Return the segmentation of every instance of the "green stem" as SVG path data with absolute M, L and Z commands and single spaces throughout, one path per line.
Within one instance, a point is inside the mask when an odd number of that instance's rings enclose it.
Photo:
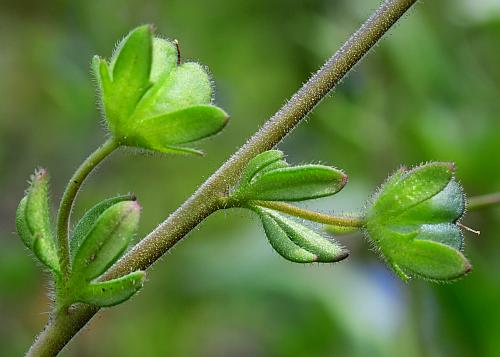
M 268 208 L 311 221 L 328 225 L 333 225 L 342 227 L 363 228 L 365 224 L 364 218 L 359 216 L 337 215 L 330 215 L 312 211 L 295 206 L 284 202 L 268 201 L 253 201 L 252 203 L 259 206 Z
M 106 142 L 92 153 L 79 167 L 68 182 L 60 203 L 57 219 L 57 229 L 58 251 L 61 266 L 63 282 L 68 278 L 70 271 L 70 262 L 69 241 L 68 236 L 71 211 L 78 192 L 84 181 L 88 176 L 99 164 L 103 160 L 116 149 L 119 145 L 113 138 L 109 138 Z
M 467 208 L 470 211 L 477 210 L 489 207 L 493 205 L 495 205 L 500 204 L 500 192 L 496 192 L 496 193 L 487 194 L 479 196 L 472 197 L 468 199 Z
M 227 194 L 228 188 L 236 183 L 242 170 L 248 161 L 256 155 L 275 146 L 312 111 L 317 104 L 328 94 L 363 57 L 404 13 L 414 4 L 417 0 L 388 0 L 383 2 L 373 15 L 345 43 L 270 120 L 229 159 L 179 208 L 121 259 L 103 276 L 103 280 L 114 278 L 135 270 L 148 268 L 173 246 L 184 237 L 209 215 L 222 207 L 219 202 L 219 198 Z M 52 356 L 58 353 L 73 337 L 99 310 L 92 306 L 81 304 L 70 311 L 65 319 L 51 318 L 28 352 L 28 356 Z

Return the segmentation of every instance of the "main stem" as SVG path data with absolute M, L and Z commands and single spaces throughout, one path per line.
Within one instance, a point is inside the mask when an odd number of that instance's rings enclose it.
M 70 258 L 68 232 L 69 232 L 69 221 L 74 201 L 81 186 L 84 181 L 90 173 L 95 167 L 118 147 L 117 143 L 113 138 L 109 138 L 104 144 L 97 149 L 83 162 L 70 179 L 63 194 L 60 204 L 57 219 L 57 233 L 58 249 L 61 266 L 63 281 L 68 278 L 70 271 Z
M 414 4 L 417 0 L 389 0 L 383 2 L 373 15 L 342 46 L 273 117 L 206 181 L 187 201 L 113 266 L 103 278 L 105 280 L 123 275 L 131 271 L 148 268 L 159 258 L 208 216 L 220 207 L 220 197 L 226 195 L 228 188 L 236 182 L 243 167 L 254 156 L 275 146 L 333 89 L 348 72 L 375 44 L 400 17 Z M 61 314 L 51 317 L 47 325 L 32 346 L 27 355 L 31 356 L 51 356 L 57 354 L 71 339 L 97 312 L 99 308 L 81 304 L 65 314 Z

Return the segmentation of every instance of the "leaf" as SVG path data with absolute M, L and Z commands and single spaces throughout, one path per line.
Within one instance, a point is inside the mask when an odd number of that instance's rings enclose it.
M 257 173 L 252 177 L 252 181 L 253 180 L 260 175 L 264 174 L 264 173 L 278 169 L 289 167 L 291 166 L 284 160 L 278 160 L 264 167 Z
M 48 191 L 49 183 L 49 177 L 47 171 L 43 169 L 38 169 L 32 177 L 32 181 L 27 196 L 21 202 L 16 213 L 16 224 L 19 234 L 26 245 L 34 252 L 36 257 L 56 274 L 60 274 L 60 270 L 57 251 L 51 229 Z
M 132 195 L 123 195 L 104 200 L 99 203 L 86 212 L 82 218 L 79 221 L 75 228 L 74 228 L 70 243 L 70 249 L 72 257 L 74 258 L 76 252 L 87 235 L 103 212 L 110 207 L 119 202 L 126 201 L 135 201 L 135 197 Z
M 103 105 L 105 104 L 103 98 L 106 94 L 110 95 L 110 92 L 112 83 L 107 62 L 103 59 L 96 55 L 92 59 L 92 63 L 91 67 L 98 84 L 98 87 L 100 91 L 100 97 Z
M 111 78 L 112 82 L 109 89 L 104 92 L 104 98 L 107 120 L 111 125 L 111 129 L 120 136 L 119 134 L 125 126 L 124 121 L 128 120 L 134 111 L 137 104 L 147 90 L 151 85 L 150 79 L 150 74 L 152 59 L 152 33 L 149 25 L 145 25 L 132 30 L 121 42 L 112 58 L 110 66 Z M 100 73 L 103 74 L 101 69 Z
M 168 149 L 170 145 L 183 144 L 198 140 L 213 135 L 221 130 L 227 124 L 228 116 L 222 109 L 211 105 L 198 105 L 157 117 L 148 119 L 142 122 L 138 131 L 138 135 L 135 144 L 131 138 L 131 143 L 143 147 L 160 151 L 164 148 Z
M 137 105 L 133 120 L 140 121 L 188 108 L 192 106 L 207 105 L 211 104 L 212 94 L 212 85 L 209 77 L 204 67 L 197 63 L 192 62 L 188 62 L 177 67 L 167 75 L 163 75 L 145 95 Z
M 398 220 L 409 224 L 413 222 L 421 222 L 425 221 L 427 223 L 454 222 L 465 213 L 465 196 L 462 189 L 455 179 L 452 179 L 444 189 L 429 199 L 419 204 L 408 209 L 398 217 Z
M 308 228 L 279 214 L 275 211 L 267 210 L 267 212 L 280 226 L 294 243 L 316 255 L 318 262 L 336 262 L 344 259 L 348 256 L 348 252 L 339 245 Z
M 252 159 L 248 163 L 242 173 L 240 179 L 241 184 L 249 183 L 253 177 L 265 167 L 278 161 L 282 160 L 284 157 L 284 153 L 279 150 L 268 150 L 257 155 Z
M 140 207 L 136 201 L 119 202 L 108 208 L 100 215 L 95 224 L 82 242 L 73 259 L 73 274 L 87 281 L 89 281 L 99 276 L 107 270 L 123 253 L 136 231 L 138 224 L 140 213 Z
M 472 268 L 468 261 L 461 252 L 446 245 L 437 242 L 426 240 L 414 240 L 405 247 L 404 254 L 398 258 L 397 263 L 403 270 L 408 272 L 412 275 L 416 275 L 429 280 L 438 281 L 447 281 L 454 280 L 468 273 Z
M 156 82 L 162 77 L 169 74 L 177 67 L 178 54 L 176 46 L 171 42 L 167 40 L 159 38 L 153 38 L 153 46 L 151 71 L 150 75 L 150 79 L 152 82 Z
M 293 242 L 290 239 L 287 234 L 275 220 L 269 215 L 261 211 L 260 216 L 268 240 L 277 253 L 281 255 L 284 258 L 290 261 L 300 263 L 311 263 L 317 261 L 318 257 L 314 254 L 298 246 Z
M 117 305 L 127 300 L 139 290 L 143 285 L 145 277 L 145 271 L 136 271 L 119 278 L 102 282 L 93 283 L 89 284 L 80 291 L 78 293 L 77 301 L 101 307 L 107 307 Z
M 303 165 L 299 166 L 280 168 L 266 172 L 255 177 L 242 195 L 245 199 L 254 200 L 283 201 L 297 201 L 317 198 L 335 194 L 343 188 L 347 181 L 347 176 L 341 171 L 331 167 L 320 165 Z
M 52 242 L 42 238 L 38 235 L 36 235 L 33 244 L 33 251 L 35 255 L 42 263 L 48 267 L 55 273 L 60 276 L 60 270 L 59 261 L 56 248 Z
M 404 173 L 400 178 L 398 173 L 396 182 L 389 180 L 382 188 L 370 210 L 378 212 L 380 218 L 382 213 L 386 217 L 393 217 L 409 208 L 422 202 L 430 198 L 435 195 L 446 187 L 452 178 L 454 170 L 453 164 L 437 162 L 423 165 Z
M 344 259 L 348 256 L 348 252 L 339 245 L 308 228 L 300 224 L 286 218 L 274 211 L 260 207 L 256 209 L 260 215 L 269 240 L 273 247 L 278 247 L 277 252 L 287 259 L 297 262 L 336 262 Z M 306 255 L 307 252 L 313 255 Z
M 33 245 L 33 238 L 27 224 L 26 219 L 26 210 L 27 196 L 25 196 L 20 202 L 16 211 L 16 229 L 19 236 L 23 242 L 27 247 L 31 249 Z
M 444 244 L 458 250 L 462 250 L 463 246 L 464 237 L 462 231 L 455 224 L 449 223 L 442 223 L 438 224 L 425 224 L 421 226 L 418 234 L 414 239 L 429 240 Z
M 41 239 L 52 240 L 52 235 L 50 223 L 50 214 L 48 200 L 48 183 L 49 179 L 47 171 L 43 169 L 38 169 L 32 177 L 32 181 L 27 198 L 26 207 L 26 219 L 27 225 L 32 235 L 40 235 Z

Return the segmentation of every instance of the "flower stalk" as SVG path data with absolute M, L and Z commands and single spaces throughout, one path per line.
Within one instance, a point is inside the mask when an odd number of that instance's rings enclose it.
M 348 215 L 331 215 L 308 210 L 284 202 L 264 201 L 252 201 L 253 204 L 285 213 L 289 215 L 305 219 L 310 221 L 328 225 L 353 228 L 363 228 L 366 222 L 362 216 Z
M 71 269 L 70 262 L 69 239 L 68 235 L 70 222 L 70 217 L 73 205 L 79 190 L 87 177 L 100 163 L 116 149 L 119 145 L 113 138 L 109 138 L 106 142 L 92 153 L 79 167 L 68 182 L 60 203 L 57 219 L 57 233 L 58 253 L 60 258 L 62 277 L 63 281 L 68 278 Z

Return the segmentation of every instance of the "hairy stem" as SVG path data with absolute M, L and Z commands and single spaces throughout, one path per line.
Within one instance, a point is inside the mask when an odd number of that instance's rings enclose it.
M 140 242 L 105 274 L 104 280 L 120 276 L 131 271 L 148 268 L 159 258 L 209 215 L 221 207 L 219 198 L 227 194 L 229 186 L 235 184 L 243 167 L 254 156 L 275 146 L 331 91 L 348 72 L 375 44 L 400 17 L 414 4 L 417 0 L 389 0 L 383 2 L 373 15 L 345 43 L 303 86 L 273 117 L 228 160 L 179 208 Z M 57 354 L 76 333 L 94 316 L 98 309 L 87 305 L 79 305 L 69 313 L 62 323 L 57 316 L 52 317 L 27 354 L 33 356 L 51 356 Z
M 284 202 L 266 201 L 253 201 L 252 203 L 259 206 L 268 208 L 282 212 L 293 216 L 302 218 L 311 221 L 324 224 L 344 227 L 361 228 L 365 226 L 365 221 L 363 217 L 348 215 L 331 215 L 312 211 L 295 206 Z
M 112 138 L 109 138 L 106 142 L 92 153 L 79 167 L 68 182 L 60 203 L 57 219 L 57 229 L 58 253 L 61 265 L 62 275 L 63 282 L 68 278 L 70 271 L 70 264 L 69 241 L 68 236 L 71 212 L 74 201 L 81 186 L 90 173 L 110 154 L 120 145 Z
M 487 194 L 479 196 L 472 197 L 468 199 L 467 208 L 469 211 L 473 210 L 477 210 L 489 207 L 490 206 L 500 204 L 500 192 L 496 192 L 496 193 Z

